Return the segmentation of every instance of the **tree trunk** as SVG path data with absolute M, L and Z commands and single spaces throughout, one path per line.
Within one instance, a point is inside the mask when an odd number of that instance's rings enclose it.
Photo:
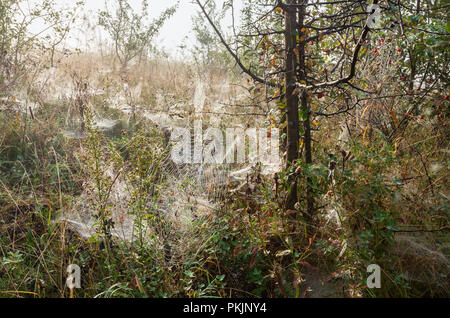
M 312 145 L 310 119 L 310 108 L 308 102 L 308 93 L 305 89 L 301 94 L 301 111 L 304 116 L 303 127 L 304 133 L 304 137 L 303 141 L 305 153 L 305 164 L 312 164 Z M 298 47 L 299 57 L 299 64 L 298 81 L 306 83 L 307 77 L 307 72 L 305 62 L 306 57 L 305 44 L 301 39 Z M 312 219 L 314 208 L 314 195 L 312 187 L 312 181 L 310 177 L 306 177 L 306 188 L 307 218 Z M 308 37 L 301 33 L 304 25 L 306 10 L 305 6 L 301 6 L 299 10 L 298 19 L 298 31 L 300 39 Z M 306 5 L 308 1 L 304 1 Z
M 287 122 L 287 148 L 286 161 L 287 169 L 289 169 L 298 158 L 299 152 L 299 117 L 298 108 L 299 100 L 298 95 L 294 93 L 296 81 L 296 72 L 298 64 L 297 57 L 294 50 L 296 46 L 297 39 L 296 24 L 296 7 L 287 6 L 284 8 L 285 12 L 285 23 L 286 27 L 285 32 L 285 45 L 286 55 L 285 64 L 286 72 L 285 76 L 286 98 Z M 286 203 L 286 209 L 294 209 L 294 206 L 297 201 L 297 177 L 292 173 L 289 178 L 288 181 L 291 186 Z M 288 0 L 286 4 L 297 4 L 297 0 Z

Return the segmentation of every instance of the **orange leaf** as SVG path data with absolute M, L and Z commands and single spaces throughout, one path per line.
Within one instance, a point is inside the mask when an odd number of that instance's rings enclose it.
M 395 115 L 392 111 L 389 111 L 390 114 L 394 121 L 396 125 L 396 128 L 398 128 L 399 124 L 398 120 Z
M 143 292 L 141 285 L 140 287 L 139 279 L 136 273 L 135 277 L 136 285 L 141 293 L 142 292 Z
M 365 140 L 365 136 L 368 128 L 369 128 L 369 125 L 367 125 L 364 131 L 363 136 L 363 142 Z

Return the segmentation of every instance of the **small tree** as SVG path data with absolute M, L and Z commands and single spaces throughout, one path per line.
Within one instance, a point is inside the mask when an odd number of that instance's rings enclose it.
M 78 9 L 84 6 L 84 1 L 77 1 L 73 7 L 63 10 L 58 10 L 55 8 L 49 12 L 46 18 L 47 22 L 49 26 L 47 31 L 53 31 L 52 36 L 48 35 L 45 38 L 50 51 L 50 66 L 54 68 L 54 60 L 56 48 L 68 37 L 71 27 L 75 22 L 78 13 Z
M 77 1 L 73 7 L 62 10 L 58 8 L 56 0 L 44 0 L 37 4 L 32 5 L 28 2 L 24 0 L 2 0 L 0 3 L 0 92 L 5 92 L 10 90 L 26 77 L 30 73 L 30 64 L 37 65 L 41 65 L 42 59 L 38 60 L 33 57 L 33 49 L 39 49 L 41 53 L 49 52 L 52 65 L 55 51 L 57 47 L 67 36 L 70 30 L 70 25 L 73 23 L 78 7 L 82 5 L 84 1 Z M 44 26 L 36 33 L 32 34 L 29 27 L 38 22 Z
M 196 0 L 201 10 L 239 67 L 256 82 L 266 85 L 279 98 L 285 97 L 280 103 L 280 108 L 284 111 L 280 121 L 286 133 L 286 168 L 291 169 L 303 155 L 303 161 L 307 167 L 313 164 L 312 132 L 311 123 L 312 112 L 310 104 L 313 99 L 326 93 L 332 95 L 343 95 L 342 91 L 358 89 L 353 83 L 360 58 L 360 49 L 365 45 L 370 29 L 367 24 L 369 12 L 366 10 L 367 2 L 362 0 L 330 1 L 306 1 L 294 0 L 279 1 L 258 0 L 245 2 L 243 14 L 245 23 L 243 33 L 239 34 L 235 51 L 224 38 L 207 12 L 204 1 Z M 314 190 L 311 177 L 307 175 L 305 180 L 306 194 L 306 214 L 311 220 L 314 213 Z M 290 173 L 288 182 L 292 185 L 285 203 L 286 209 L 293 209 L 297 200 L 297 175 Z M 333 54 L 336 58 L 329 70 L 324 70 L 323 66 L 328 57 L 328 51 L 316 50 L 327 45 L 333 46 Z M 373 0 L 374 5 L 378 5 L 378 0 Z
M 226 56 L 223 51 L 223 48 L 214 31 L 209 25 L 203 13 L 199 12 L 192 19 L 194 32 L 196 40 L 196 44 L 192 52 L 197 63 L 202 63 L 205 65 L 217 64 L 218 60 L 223 60 Z M 227 9 L 219 10 L 219 9 L 214 1 L 210 1 L 205 4 L 205 9 L 208 10 L 208 14 L 214 22 L 219 29 L 220 25 L 224 17 Z
M 149 15 L 149 5 L 147 0 L 142 0 L 142 9 L 140 13 L 136 13 L 128 2 L 124 0 L 113 0 L 117 7 L 115 13 L 111 14 L 108 8 L 108 1 L 105 1 L 106 6 L 106 10 L 99 12 L 99 25 L 103 27 L 110 35 L 114 44 L 115 53 L 121 65 L 125 68 L 131 60 L 137 57 L 141 58 L 145 51 L 150 48 L 151 41 L 158 33 L 163 25 L 175 12 L 178 4 L 167 9 L 156 19 L 151 22 L 148 21 Z

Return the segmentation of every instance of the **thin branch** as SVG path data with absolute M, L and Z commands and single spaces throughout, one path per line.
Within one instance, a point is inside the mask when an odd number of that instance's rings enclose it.
M 210 24 L 213 28 L 215 32 L 218 36 L 223 45 L 225 46 L 227 50 L 234 59 L 239 66 L 243 71 L 243 72 L 247 74 L 254 80 L 260 83 L 273 87 L 278 87 L 281 86 L 267 81 L 261 78 L 256 75 L 243 65 L 243 64 L 238 56 L 233 51 L 225 40 L 221 33 L 216 26 L 206 11 L 204 5 L 201 4 L 200 0 L 196 0 L 197 3 Z

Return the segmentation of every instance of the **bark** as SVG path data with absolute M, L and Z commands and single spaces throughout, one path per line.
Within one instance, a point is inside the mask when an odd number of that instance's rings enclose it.
M 303 140 L 305 159 L 305 164 L 312 164 L 312 141 L 311 137 L 310 114 L 310 108 L 308 102 L 308 92 L 305 88 L 301 94 L 301 113 L 306 115 L 303 124 L 304 135 Z M 307 76 L 307 72 L 305 63 L 306 57 L 305 42 L 301 40 L 298 47 L 299 55 L 299 63 L 298 82 L 306 84 Z M 310 177 L 306 177 L 306 202 L 307 206 L 306 215 L 311 220 L 314 212 L 314 194 L 312 186 L 312 181 Z M 306 11 L 305 6 L 301 6 L 299 9 L 298 18 L 298 32 L 300 38 L 306 38 L 306 35 L 302 34 L 302 30 L 304 23 Z M 304 2 L 307 4 L 308 0 Z
M 299 100 L 298 95 L 294 93 L 296 86 L 296 72 L 298 65 L 298 58 L 294 51 L 297 41 L 296 22 L 296 7 L 284 6 L 285 14 L 285 52 L 286 50 L 285 67 L 286 70 L 285 77 L 287 123 L 287 144 L 286 165 L 288 170 L 298 158 L 299 152 L 299 117 L 298 108 Z M 286 202 L 286 209 L 294 209 L 294 206 L 298 199 L 297 196 L 297 177 L 292 173 L 289 178 L 290 189 Z M 288 0 L 286 4 L 297 4 L 297 0 Z

